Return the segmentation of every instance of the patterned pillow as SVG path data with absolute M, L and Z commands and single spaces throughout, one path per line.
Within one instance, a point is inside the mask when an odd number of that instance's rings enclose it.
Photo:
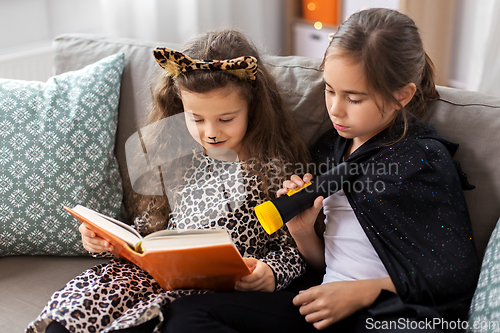
M 478 284 L 471 304 L 469 316 L 469 332 L 500 332 L 500 220 L 499 220 L 489 240 L 483 260 L 480 273 Z
M 78 230 L 79 223 L 63 209 L 64 204 L 71 207 L 79 203 L 111 216 L 117 216 L 121 210 L 122 195 L 122 185 L 114 150 L 121 76 L 124 68 L 124 54 L 120 53 L 105 58 L 80 70 L 66 73 L 50 78 L 47 83 L 0 79 L 0 255 L 32 254 L 37 255 L 75 255 L 88 254 L 83 248 Z

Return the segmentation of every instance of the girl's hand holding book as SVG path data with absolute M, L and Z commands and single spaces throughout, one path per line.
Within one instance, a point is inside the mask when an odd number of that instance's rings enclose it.
M 276 285 L 274 273 L 270 267 L 264 262 L 253 258 L 243 258 L 246 264 L 252 272 L 251 274 L 242 277 L 241 281 L 236 282 L 235 286 L 235 290 L 240 291 L 259 291 L 272 292 L 276 289 Z
M 98 253 L 109 252 L 112 250 L 112 246 L 105 240 L 98 236 L 91 230 L 89 229 L 82 223 L 79 227 L 79 231 L 81 235 L 83 247 L 88 251 L 92 253 Z

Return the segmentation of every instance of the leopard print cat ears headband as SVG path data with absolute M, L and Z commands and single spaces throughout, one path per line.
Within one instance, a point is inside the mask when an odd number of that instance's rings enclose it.
M 156 47 L 153 52 L 154 57 L 160 66 L 164 69 L 168 76 L 175 78 L 182 73 L 195 70 L 221 70 L 236 76 L 241 79 L 245 80 L 254 81 L 256 77 L 258 66 L 256 57 L 250 56 L 242 56 L 237 58 L 226 60 L 200 60 L 192 59 L 180 52 L 163 47 Z

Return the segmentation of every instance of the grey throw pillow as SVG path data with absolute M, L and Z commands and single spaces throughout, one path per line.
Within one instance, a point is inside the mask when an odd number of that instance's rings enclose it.
M 121 211 L 122 197 L 122 184 L 114 151 L 121 78 L 124 66 L 124 54 L 120 53 L 105 58 L 80 70 L 66 73 L 50 78 L 46 83 L 0 79 L 0 255 L 32 254 L 37 255 L 76 255 L 85 254 L 78 229 L 79 223 L 63 209 L 64 205 L 72 207 L 78 203 L 108 215 L 117 217 Z

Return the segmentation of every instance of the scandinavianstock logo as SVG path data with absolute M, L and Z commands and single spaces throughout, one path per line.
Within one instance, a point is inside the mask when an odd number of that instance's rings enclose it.
M 399 175 L 399 163 L 383 163 L 379 162 L 359 163 L 346 163 L 336 164 L 328 159 L 321 163 L 317 164 L 312 163 L 295 165 L 295 167 L 290 163 L 281 163 L 278 159 L 273 160 L 274 168 L 271 172 L 273 179 L 280 179 L 279 175 L 285 175 L 288 180 L 292 174 L 303 175 L 306 173 L 310 173 L 324 179 L 321 184 L 317 183 L 313 191 L 319 191 L 323 193 L 333 193 L 342 189 L 348 192 L 353 191 L 358 193 L 367 191 L 371 193 L 376 192 L 381 193 L 385 191 L 387 184 L 383 179 L 388 175 L 394 176 Z M 272 184 L 279 188 L 281 184 Z M 330 175 L 330 177 L 325 177 L 321 175 Z M 308 191 L 307 187 L 303 190 Z

